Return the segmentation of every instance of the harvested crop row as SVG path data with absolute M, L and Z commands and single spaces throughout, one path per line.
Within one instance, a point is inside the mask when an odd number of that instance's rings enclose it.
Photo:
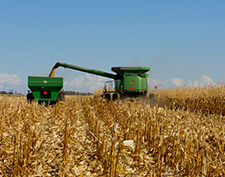
M 0 140 L 1 147 L 0 156 L 0 174 L 7 176 L 25 176 L 29 175 L 44 176 L 56 176 L 60 175 L 73 176 L 167 176 L 225 176 L 225 148 L 224 144 L 225 140 L 225 121 L 222 116 L 204 115 L 181 110 L 170 110 L 162 108 L 154 107 L 138 102 L 114 102 L 104 103 L 89 98 L 67 97 L 65 102 L 52 107 L 47 107 L 35 104 L 27 104 L 25 98 L 0 97 L 0 125 L 1 129 Z
M 211 116 L 203 116 L 200 114 L 194 114 L 186 111 L 175 111 L 165 110 L 161 108 L 151 108 L 146 105 L 133 102 L 124 102 L 104 104 L 100 102 L 90 101 L 90 108 L 86 107 L 84 111 L 85 116 L 89 125 L 89 129 L 94 135 L 93 140 L 93 148 L 96 149 L 96 155 L 102 163 L 106 172 L 113 176 L 118 174 L 122 175 L 134 174 L 138 176 L 152 175 L 165 176 L 169 174 L 172 176 L 197 176 L 210 174 L 214 176 L 224 174 L 224 170 L 225 164 L 223 163 L 225 159 L 224 152 L 224 119 L 219 117 Z

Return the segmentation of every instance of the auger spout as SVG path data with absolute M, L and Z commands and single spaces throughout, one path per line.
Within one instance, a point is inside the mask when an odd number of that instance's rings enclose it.
M 122 76 L 118 75 L 112 74 L 105 72 L 97 70 L 91 69 L 86 68 L 78 66 L 65 63 L 57 62 L 52 69 L 49 75 L 49 77 L 53 77 L 54 75 L 55 70 L 59 67 L 61 66 L 62 67 L 68 68 L 84 72 L 92 74 L 101 76 L 114 79 L 118 79 Z

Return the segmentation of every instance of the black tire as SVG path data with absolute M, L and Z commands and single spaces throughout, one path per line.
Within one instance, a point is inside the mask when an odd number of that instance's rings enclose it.
M 112 96 L 113 101 L 117 100 L 119 97 L 120 96 L 116 93 L 115 92 Z
M 34 99 L 34 97 L 32 93 L 28 93 L 27 96 L 27 101 L 31 103 Z
M 111 96 L 108 92 L 107 94 L 104 94 L 103 97 L 106 101 L 110 101 L 111 100 Z
M 57 99 L 57 101 L 64 101 L 65 100 L 65 96 L 64 93 L 59 93 Z

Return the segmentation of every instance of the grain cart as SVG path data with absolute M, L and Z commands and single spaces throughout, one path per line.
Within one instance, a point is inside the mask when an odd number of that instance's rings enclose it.
M 30 102 L 34 100 L 34 99 L 38 101 L 38 103 L 42 103 L 43 102 L 49 104 L 55 104 L 57 101 L 62 100 L 64 99 L 64 95 L 62 90 L 63 84 L 63 78 L 61 77 L 44 77 L 32 76 L 28 76 L 28 86 L 31 91 L 31 93 L 28 93 L 27 96 L 27 100 Z
M 57 68 L 60 67 L 68 68 L 100 76 L 109 78 L 114 79 L 114 83 L 115 87 L 114 90 L 108 90 L 105 86 L 104 91 L 102 97 L 107 100 L 115 100 L 119 98 L 130 98 L 134 99 L 138 97 L 145 96 L 147 96 L 146 95 L 148 91 L 148 84 L 147 82 L 148 74 L 145 73 L 151 69 L 148 67 L 112 67 L 111 70 L 117 74 L 105 73 L 107 72 L 105 72 L 92 69 L 89 69 L 65 63 L 57 62 L 54 66 L 51 71 L 49 75 L 50 78 L 54 76 L 54 73 Z

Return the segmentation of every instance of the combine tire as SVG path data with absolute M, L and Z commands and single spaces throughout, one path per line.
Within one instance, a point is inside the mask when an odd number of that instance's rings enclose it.
M 114 93 L 112 96 L 112 100 L 114 101 L 118 99 L 119 98 L 119 94 L 118 93 Z
M 105 94 L 105 96 L 104 96 L 106 100 L 106 101 L 110 101 L 111 99 L 111 95 L 109 94 Z
M 28 93 L 27 96 L 27 100 L 30 104 L 34 99 L 34 97 L 32 93 Z

